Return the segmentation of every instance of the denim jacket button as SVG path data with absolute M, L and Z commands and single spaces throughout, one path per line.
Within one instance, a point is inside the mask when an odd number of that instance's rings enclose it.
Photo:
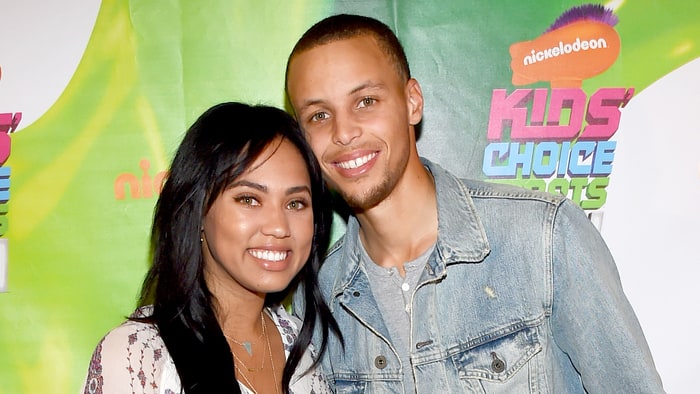
M 387 362 L 386 357 L 385 357 L 381 355 L 379 356 L 377 356 L 374 361 L 375 367 L 377 367 L 379 369 L 383 369 L 387 366 Z
M 355 291 L 352 293 L 354 297 L 358 297 L 360 296 L 360 292 L 359 291 Z
M 495 352 L 491 352 L 492 360 L 491 367 L 494 373 L 502 373 L 505 369 L 505 363 L 499 358 L 498 357 Z

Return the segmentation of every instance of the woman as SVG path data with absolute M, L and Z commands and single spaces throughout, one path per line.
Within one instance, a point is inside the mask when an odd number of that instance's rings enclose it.
M 318 164 L 295 121 L 283 111 L 275 108 L 226 102 L 210 108 L 189 129 L 179 147 L 156 205 L 152 230 L 152 265 L 144 281 L 139 308 L 126 322 L 106 335 L 94 351 L 84 389 L 86 393 L 125 391 L 142 393 L 321 393 L 330 391 L 315 363 L 319 356 L 309 345 L 314 327 L 321 326 L 323 341 L 319 353 L 324 351 L 329 326 L 338 336 L 339 331 L 317 289 L 317 274 L 328 240 L 331 216 Z M 304 324 L 288 315 L 280 303 L 298 283 L 305 293 Z

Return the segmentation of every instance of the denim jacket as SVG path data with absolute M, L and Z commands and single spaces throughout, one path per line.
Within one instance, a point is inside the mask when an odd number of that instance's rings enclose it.
M 322 361 L 329 382 L 334 382 L 338 393 L 662 393 L 662 384 L 638 321 L 623 292 L 615 264 L 603 240 L 583 211 L 566 198 L 503 185 L 459 179 L 433 163 L 422 160 L 434 177 L 437 192 L 438 236 L 435 248 L 412 295 L 410 327 L 410 365 L 401 365 L 360 263 L 359 226 L 356 218 L 350 218 L 344 235 L 330 250 L 319 276 L 322 293 L 343 333 L 345 349 L 333 335 Z M 403 368 L 412 368 L 416 389 L 403 387 L 402 372 Z

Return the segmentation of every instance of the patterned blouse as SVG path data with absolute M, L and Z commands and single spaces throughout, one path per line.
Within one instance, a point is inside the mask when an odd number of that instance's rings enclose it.
M 108 333 L 98 344 L 91 359 L 86 380 L 81 391 L 87 393 L 177 394 L 181 393 L 181 384 L 173 361 L 155 326 L 151 324 L 131 321 L 127 321 Z M 299 333 L 301 322 L 288 314 L 282 305 L 265 309 L 274 322 L 281 336 L 285 351 L 285 357 L 289 357 L 289 352 Z M 332 393 L 321 372 L 319 366 L 303 375 L 295 374 L 290 383 L 290 392 L 296 394 L 321 393 Z M 312 360 L 313 349 L 309 346 L 298 367 L 297 371 L 306 371 Z M 143 316 L 150 313 L 151 307 L 145 307 L 135 311 L 134 316 Z M 243 394 L 254 394 L 251 390 L 239 381 L 239 385 Z

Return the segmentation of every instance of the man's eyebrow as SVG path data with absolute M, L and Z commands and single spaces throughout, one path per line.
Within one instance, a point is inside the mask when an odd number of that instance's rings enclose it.
M 324 101 L 320 99 L 310 99 L 303 102 L 299 109 L 299 112 L 303 112 L 305 110 L 309 107 L 322 104 Z
M 350 95 L 355 94 L 363 90 L 369 89 L 373 90 L 377 89 L 381 89 L 385 87 L 385 84 L 371 81 L 366 81 L 350 91 Z
M 372 90 L 376 90 L 381 89 L 385 87 L 385 83 L 379 83 L 371 81 L 365 81 L 365 82 L 352 89 L 347 95 L 352 95 L 364 90 L 368 89 Z M 309 107 L 316 105 L 321 105 L 325 103 L 325 101 L 321 99 L 309 99 L 304 101 L 300 107 L 298 112 L 302 112 Z

